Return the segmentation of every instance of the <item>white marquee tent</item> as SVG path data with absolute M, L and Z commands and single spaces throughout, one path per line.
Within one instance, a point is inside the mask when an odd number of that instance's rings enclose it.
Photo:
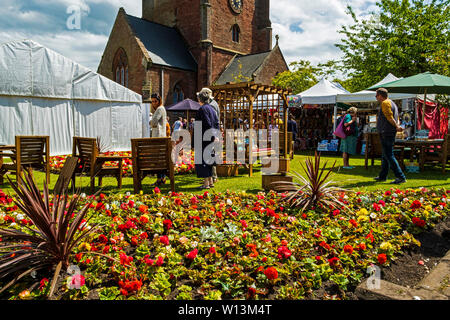
M 366 103 L 377 102 L 374 91 L 363 90 L 359 92 L 354 93 L 340 94 L 337 95 L 337 102 L 346 103 Z M 417 96 L 413 94 L 389 93 L 389 98 L 393 100 L 400 100 L 414 98 Z M 373 86 L 380 85 L 400 79 L 393 75 L 394 74 L 389 73 L 385 78 Z
M 50 155 L 72 154 L 72 136 L 99 137 L 113 151 L 131 150 L 130 139 L 143 137 L 142 112 L 142 97 L 134 92 L 33 41 L 25 40 L 0 45 L 0 144 L 14 144 L 15 135 L 50 135 Z
M 336 98 L 338 94 L 348 94 L 349 92 L 343 88 L 338 86 L 324 78 L 315 85 L 307 90 L 297 95 L 301 98 L 301 104 L 336 104 Z

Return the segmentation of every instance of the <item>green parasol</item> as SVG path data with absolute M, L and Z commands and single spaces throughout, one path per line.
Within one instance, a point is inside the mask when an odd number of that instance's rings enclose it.
M 433 74 L 429 72 L 419 74 L 380 85 L 370 87 L 366 90 L 375 90 L 379 88 L 386 88 L 389 92 L 394 93 L 407 93 L 424 94 L 423 115 L 425 111 L 426 97 L 427 94 L 450 94 L 450 77 L 445 76 L 437 74 Z M 424 117 L 422 117 L 422 128 L 424 123 Z

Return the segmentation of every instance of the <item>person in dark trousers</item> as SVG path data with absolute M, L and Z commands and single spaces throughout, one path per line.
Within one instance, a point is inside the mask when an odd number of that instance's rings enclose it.
M 196 95 L 198 96 L 198 100 L 201 106 L 197 113 L 197 121 L 202 121 L 202 140 L 204 135 L 207 130 L 211 129 L 215 129 L 219 130 L 219 121 L 216 113 L 212 106 L 209 103 L 210 99 L 209 95 L 205 92 L 200 92 Z M 201 152 L 202 158 L 202 164 L 195 164 L 197 176 L 197 178 L 204 178 L 203 185 L 199 188 L 204 189 L 208 189 L 214 187 L 213 178 L 213 164 L 207 164 L 204 157 L 204 151 L 208 145 L 215 141 L 215 137 L 212 137 L 211 141 L 202 141 L 202 149 L 200 150 L 195 150 L 196 154 Z
M 394 102 L 388 98 L 388 91 L 382 87 L 376 91 L 376 99 L 381 105 L 378 111 L 377 120 L 377 130 L 380 136 L 380 140 L 382 145 L 382 164 L 381 171 L 378 176 L 373 180 L 380 181 L 386 181 L 390 168 L 392 168 L 396 178 L 391 184 L 400 184 L 406 182 L 406 178 L 399 165 L 394 155 L 393 149 L 397 132 L 402 132 L 403 128 L 399 126 L 398 108 Z
M 288 132 L 292 132 L 294 144 L 295 145 L 298 130 L 297 126 L 297 122 L 295 121 L 295 117 L 292 115 L 290 115 L 290 117 L 288 121 L 287 130 Z

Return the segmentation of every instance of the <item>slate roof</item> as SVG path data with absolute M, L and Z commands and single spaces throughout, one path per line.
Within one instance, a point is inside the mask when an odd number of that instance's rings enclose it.
M 153 63 L 154 64 L 197 72 L 198 68 L 197 64 L 187 47 L 182 36 L 176 29 L 152 22 L 126 14 L 127 21 L 137 37 L 141 40 L 148 52 Z
M 253 74 L 261 67 L 265 60 L 271 53 L 272 51 L 261 53 L 248 55 L 244 55 L 236 56 L 224 72 L 220 76 L 217 81 L 216 80 L 217 85 L 223 85 L 229 83 L 235 82 L 235 78 L 240 75 L 243 77 L 249 78 L 250 81 L 254 79 Z

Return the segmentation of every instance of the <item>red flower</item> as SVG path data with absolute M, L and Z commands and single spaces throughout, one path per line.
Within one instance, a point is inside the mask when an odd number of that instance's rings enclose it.
M 209 253 L 214 254 L 216 253 L 216 248 L 214 247 L 210 247 L 209 252 Z
M 353 252 L 353 247 L 350 245 L 345 245 L 344 248 L 344 252 L 349 253 L 347 254 L 352 254 Z
M 252 297 L 256 295 L 256 289 L 252 287 L 249 287 L 248 290 L 248 294 L 251 298 Z
M 180 198 L 176 198 L 174 201 L 175 204 L 177 205 L 181 205 L 182 204 L 182 200 Z
M 328 244 L 324 241 L 323 241 L 319 243 L 319 246 L 327 250 L 330 250 L 331 248 L 329 244 Z
M 336 263 L 338 263 L 340 259 L 336 257 L 332 257 L 334 258 L 328 259 L 328 261 L 330 265 L 330 266 L 334 266 L 338 264 Z
M 390 191 L 386 191 L 385 194 L 385 196 L 390 196 L 391 194 L 391 192 Z
M 339 215 L 340 211 L 341 210 L 336 209 L 332 211 L 332 215 L 335 216 Z
M 426 224 L 427 223 L 423 220 L 416 217 L 413 217 L 412 220 L 413 224 L 419 227 L 424 227 Z
M 154 193 L 157 194 L 159 194 L 161 192 L 159 188 L 157 187 L 154 188 Z
M 198 251 L 199 250 L 195 249 L 188 254 L 186 256 L 188 259 L 193 260 L 197 257 Z
M 379 204 L 375 203 L 373 203 L 373 209 L 378 212 L 379 211 L 381 210 L 381 206 Z
M 39 290 L 42 291 L 49 282 L 50 281 L 46 278 L 44 278 L 40 281 Z
M 142 215 L 139 220 L 142 224 L 145 224 L 149 222 L 149 220 L 147 216 L 143 215 Z
M 156 266 L 161 266 L 164 262 L 164 258 L 163 256 L 159 256 L 156 262 Z
M 169 245 L 169 240 L 168 236 L 161 236 L 160 239 L 160 243 L 166 245 L 166 246 Z
M 264 273 L 269 280 L 274 280 L 278 278 L 278 272 L 276 268 L 274 267 L 268 267 L 264 272 Z
M 167 219 L 166 218 L 163 222 L 164 227 L 168 230 L 170 230 L 172 228 L 172 224 L 173 224 L 171 220 Z
M 140 205 L 139 207 L 139 211 L 143 214 L 145 214 L 147 212 L 148 208 L 146 205 Z
M 248 225 L 246 221 L 244 220 L 240 220 L 240 222 L 244 230 L 248 227 Z
M 193 196 L 190 200 L 190 202 L 193 206 L 194 205 L 198 203 L 200 202 L 198 201 L 197 197 Z
M 285 259 L 289 258 L 292 254 L 292 253 L 286 246 L 282 246 L 278 248 L 278 258 L 281 259 Z
M 361 250 L 362 251 L 366 249 L 366 244 L 365 243 L 361 243 L 357 246 L 357 250 Z
M 414 200 L 410 207 L 410 209 L 417 209 L 421 208 L 422 204 L 419 200 Z
M 356 221 L 357 220 L 351 219 L 350 218 L 349 222 L 352 226 L 356 228 L 358 225 Z
M 106 244 L 108 241 L 108 239 L 105 235 L 101 234 L 98 238 L 98 240 L 102 243 Z
M 315 257 L 316 261 L 319 261 L 323 258 L 321 256 L 317 256 Z
M 379 254 L 377 260 L 378 258 L 378 261 L 382 266 L 387 260 L 386 254 L 382 253 L 384 254 Z

